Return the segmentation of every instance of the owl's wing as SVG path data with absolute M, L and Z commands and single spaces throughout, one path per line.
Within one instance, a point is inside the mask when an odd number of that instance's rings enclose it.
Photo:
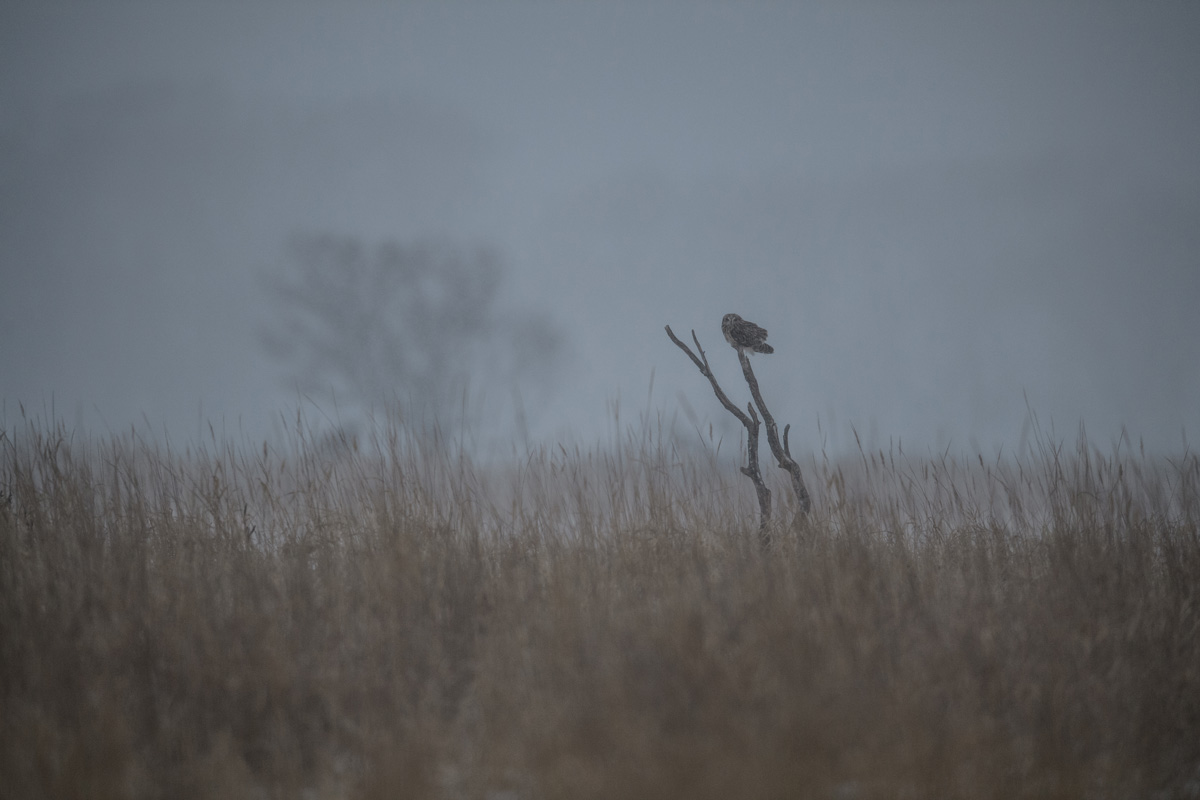
M 766 338 L 768 331 L 757 324 L 748 321 L 744 323 L 744 329 L 742 333 L 743 338 L 749 342 L 756 343 L 760 342 Z

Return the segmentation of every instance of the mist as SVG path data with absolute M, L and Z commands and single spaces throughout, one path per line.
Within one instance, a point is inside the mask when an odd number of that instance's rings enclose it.
M 869 446 L 990 451 L 1018 446 L 1032 416 L 1067 439 L 1084 425 L 1092 442 L 1129 440 L 1173 452 L 1200 426 L 1200 153 L 1200 11 L 1195 4 L 761 4 L 536 5 L 108 4 L 94 6 L 7 3 L 0 17 L 0 418 L 11 424 L 22 406 L 88 431 L 146 425 L 183 440 L 217 431 L 267 437 L 298 403 L 333 409 L 319 382 L 306 384 L 262 340 L 279 311 L 267 286 L 291 268 L 288 244 L 298 235 L 331 234 L 374 248 L 437 242 L 497 254 L 496 320 L 543 319 L 562 344 L 537 381 L 518 371 L 477 377 L 468 387 L 492 437 L 595 438 L 612 431 L 612 407 L 738 434 L 702 379 L 662 332 L 695 329 L 728 391 L 745 403 L 735 358 L 718 331 L 722 314 L 733 311 L 768 328 L 776 353 L 753 362 L 776 417 L 792 425 L 793 451 L 852 448 L 854 428 Z

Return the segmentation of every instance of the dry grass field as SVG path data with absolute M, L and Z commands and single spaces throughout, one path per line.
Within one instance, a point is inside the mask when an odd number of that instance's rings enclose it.
M 1179 798 L 1200 796 L 1200 459 L 1151 457 L 1125 444 L 1101 453 L 1083 440 L 1063 447 L 1043 436 L 1015 458 L 965 460 L 869 451 L 837 464 L 818 456 L 803 463 L 815 504 L 808 520 L 778 526 L 768 548 L 759 547 L 754 490 L 707 442 L 684 447 L 648 421 L 594 451 L 558 447 L 514 454 L 508 464 L 473 464 L 454 442 L 384 430 L 360 443 L 317 444 L 298 422 L 287 448 L 222 445 L 181 451 L 135 433 L 100 440 L 23 418 L 0 433 L 0 792 L 2 798 L 721 798 Z M 780 472 L 775 517 L 791 517 Z

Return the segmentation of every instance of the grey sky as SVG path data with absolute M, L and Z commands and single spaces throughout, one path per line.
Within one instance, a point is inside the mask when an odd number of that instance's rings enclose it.
M 313 228 L 377 239 L 437 236 L 497 247 L 508 266 L 507 303 L 551 312 L 569 333 L 571 361 L 531 423 L 541 434 L 604 432 L 607 401 L 620 395 L 629 412 L 643 408 L 652 369 L 655 405 L 672 414 L 681 391 L 702 419 L 725 423 L 703 380 L 661 331 L 697 329 L 729 390 L 745 395 L 717 326 L 729 310 L 767 326 L 777 354 L 754 361 L 769 399 L 806 448 L 817 445 L 817 415 L 837 446 L 850 422 L 882 443 L 902 436 L 908 448 L 1016 444 L 1029 403 L 1067 437 L 1082 420 L 1101 443 L 1125 426 L 1152 447 L 1175 448 L 1200 425 L 1200 6 L 1194 3 L 362 4 L 294 3 L 5 4 L 0 19 L 0 388 L 10 423 L 18 400 L 38 409 L 52 397 L 67 422 L 118 429 L 142 418 L 190 436 L 203 416 L 258 433 L 296 401 L 255 338 L 267 306 L 259 275 L 281 259 L 288 234 Z

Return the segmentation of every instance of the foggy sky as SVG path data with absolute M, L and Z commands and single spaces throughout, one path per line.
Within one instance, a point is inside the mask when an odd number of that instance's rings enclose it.
M 568 357 L 547 399 L 527 398 L 538 435 L 594 437 L 611 429 L 607 408 L 619 396 L 625 420 L 646 408 L 676 414 L 681 392 L 702 423 L 729 424 L 704 380 L 662 332 L 697 330 L 727 390 L 742 404 L 747 396 L 718 324 L 730 310 L 767 327 L 776 353 L 753 362 L 776 417 L 793 425 L 793 448 L 831 447 L 847 445 L 851 423 L 876 445 L 903 438 L 906 450 L 1015 446 L 1030 407 L 1066 439 L 1083 423 L 1095 443 L 1109 443 L 1123 427 L 1150 447 L 1176 451 L 1200 423 L 1200 6 L 1194 3 L 464 4 L 257 4 L 6 4 L 0 12 L 0 389 L 4 425 L 13 425 L 18 401 L 88 430 L 119 430 L 142 420 L 186 438 L 214 425 L 262 436 L 297 400 L 257 338 L 269 306 L 261 275 L 280 264 L 289 234 L 314 229 L 379 241 L 435 237 L 496 248 L 508 268 L 505 303 L 551 314 L 568 334 Z

